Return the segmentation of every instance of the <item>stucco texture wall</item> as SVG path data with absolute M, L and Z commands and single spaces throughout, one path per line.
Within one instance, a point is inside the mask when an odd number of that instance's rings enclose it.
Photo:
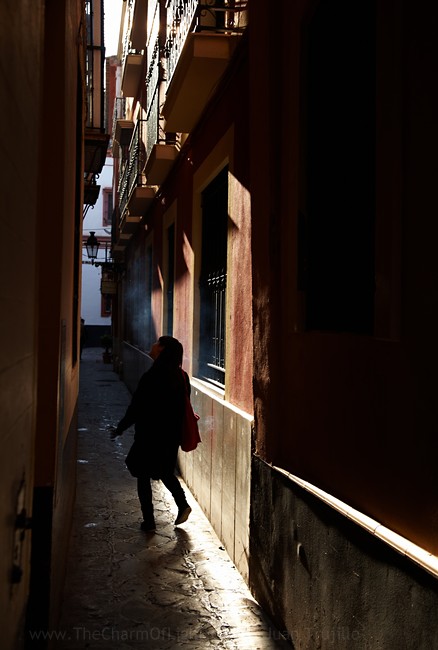
M 251 142 L 257 142 L 251 169 L 253 256 L 255 416 L 256 448 L 261 457 L 319 485 L 434 554 L 438 553 L 437 485 L 435 475 L 437 403 L 436 388 L 438 306 L 435 288 L 438 279 L 433 242 L 437 239 L 437 221 L 432 216 L 434 202 L 432 177 L 436 174 L 435 153 L 438 137 L 435 115 L 438 104 L 437 90 L 430 82 L 437 72 L 438 50 L 435 35 L 438 19 L 436 7 L 427 2 L 400 7 L 392 3 L 376 4 L 376 139 L 375 276 L 374 325 L 372 333 L 363 335 L 339 331 L 310 330 L 306 318 L 306 287 L 300 286 L 298 274 L 300 242 L 298 220 L 306 188 L 306 160 L 301 143 L 306 137 L 305 35 L 314 4 L 303 0 L 292 7 L 280 2 L 276 16 L 256 0 L 251 25 L 251 94 L 260 100 L 251 104 Z M 336 203 L 327 202 L 326 219 L 336 213 Z M 260 79 L 264 80 L 266 92 L 260 92 Z M 264 37 L 265 49 L 258 47 Z
M 0 68 L 0 84 L 4 91 L 1 113 L 1 146 L 3 196 L 0 217 L 2 231 L 7 241 L 0 259 L 1 304 L 0 409 L 2 414 L 0 476 L 2 498 L 0 504 L 0 603 L 0 636 L 3 647 L 14 647 L 19 627 L 24 615 L 29 577 L 30 533 L 26 534 L 24 544 L 13 530 L 17 510 L 24 507 L 29 514 L 31 510 L 33 471 L 33 432 L 35 412 L 35 388 L 34 381 L 36 362 L 35 333 L 36 328 L 35 281 L 35 240 L 37 225 L 37 186 L 35 173 L 25 174 L 27 169 L 35 170 L 38 163 L 38 143 L 41 90 L 41 71 L 43 47 L 43 2 L 13 1 L 5 0 L 0 6 L 0 49 L 2 64 Z M 14 559 L 24 570 L 20 583 L 11 586 L 11 572 Z
M 0 524 L 0 636 L 3 647 L 18 647 L 18 636 L 22 638 L 29 595 L 37 596 L 33 602 L 44 612 L 40 624 L 47 624 L 50 588 L 56 604 L 59 595 L 74 485 L 78 366 L 74 355 L 76 325 L 74 313 L 75 283 L 74 272 L 80 265 L 75 217 L 81 217 L 82 151 L 82 96 L 78 89 L 78 71 L 82 54 L 78 33 L 84 5 L 78 0 L 60 3 L 49 1 L 5 0 L 0 7 L 1 58 L 0 79 L 5 99 L 1 108 L 1 148 L 4 190 L 0 221 L 8 243 L 1 257 L 1 302 L 0 409 L 2 416 L 0 439 L 2 446 Z M 32 532 L 16 525 L 16 516 L 22 511 L 32 518 Z M 53 556 L 51 534 L 53 521 L 57 528 Z M 38 487 L 45 493 L 38 504 Z M 44 580 L 34 579 L 39 570 Z

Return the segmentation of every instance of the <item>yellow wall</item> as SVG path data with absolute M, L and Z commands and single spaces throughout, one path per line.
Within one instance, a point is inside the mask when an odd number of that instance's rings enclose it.
M 33 467 L 33 454 L 36 400 L 35 378 L 37 359 L 36 333 L 37 323 L 36 281 L 37 277 L 35 241 L 38 225 L 38 190 L 35 174 L 38 164 L 39 147 L 38 142 L 42 80 L 43 42 L 43 3 L 6 0 L 0 6 L 0 50 L 3 63 L 0 72 L 0 84 L 3 90 L 1 107 L 2 205 L 0 216 L 4 245 L 0 261 L 1 340 L 0 369 L 0 410 L 1 414 L 0 443 L 2 450 L 0 462 L 0 600 L 0 637 L 4 647 L 13 647 L 25 609 L 29 577 L 30 532 L 26 532 L 24 544 L 19 544 L 19 535 L 13 531 L 17 510 L 24 506 L 29 515 L 32 509 Z M 11 585 L 11 571 L 14 560 L 24 571 L 20 584 Z M 20 487 L 23 481 L 22 499 L 18 502 Z
M 74 222 L 82 211 L 80 158 L 77 166 L 76 137 L 82 134 L 82 107 L 77 115 L 77 90 L 78 68 L 83 58 L 79 35 L 83 6 L 81 0 L 55 1 L 4 0 L 0 8 L 1 60 L 0 83 L 3 91 L 1 108 L 2 201 L 1 220 L 4 245 L 0 263 L 1 339 L 0 370 L 1 455 L 0 466 L 0 591 L 0 635 L 2 647 L 15 648 L 17 637 L 23 637 L 27 601 L 32 592 L 30 554 L 44 538 L 45 542 L 40 549 L 51 564 L 45 580 L 56 593 L 62 580 L 63 555 L 74 486 L 73 439 L 76 435 L 75 418 L 78 388 L 78 365 L 72 356 L 73 326 L 73 271 L 76 252 Z M 14 530 L 17 510 L 23 509 L 33 518 L 31 531 Z M 34 487 L 46 492 L 47 520 L 35 506 Z M 13 563 L 22 571 L 17 584 L 10 584 Z M 47 612 L 48 602 L 41 584 L 40 604 Z M 48 522 L 52 517 L 62 536 L 55 536 Z M 51 555 L 51 542 L 56 552 Z

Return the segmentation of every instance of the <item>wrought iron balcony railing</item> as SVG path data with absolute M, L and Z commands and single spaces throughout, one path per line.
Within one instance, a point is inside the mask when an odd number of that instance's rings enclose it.
M 85 4 L 86 20 L 86 28 L 87 40 L 85 62 L 86 84 L 86 104 L 87 108 L 86 121 L 86 128 L 99 129 L 102 133 L 104 130 L 104 72 L 105 54 L 103 36 L 103 0 L 86 0 Z
M 146 152 L 144 142 L 146 120 L 138 120 L 135 127 L 129 149 L 120 180 L 118 189 L 119 193 L 119 203 L 121 219 L 122 219 L 130 196 L 135 187 L 142 187 L 146 185 L 146 181 L 144 173 L 144 168 L 146 161 Z
M 159 38 L 157 38 L 155 44 L 146 78 L 147 100 L 146 106 L 147 128 L 147 138 L 146 143 L 147 157 L 149 157 L 153 147 L 159 139 L 160 89 L 160 83 L 161 79 L 160 70 L 160 55 Z
M 128 20 L 128 26 L 124 35 L 123 45 L 122 60 L 122 71 L 126 65 L 126 61 L 128 56 L 137 54 L 138 55 L 143 54 L 143 51 L 132 47 L 131 37 L 132 21 L 133 15 L 132 10 L 133 2 L 130 6 L 130 10 Z
M 161 86 L 165 80 L 165 76 L 160 57 L 160 42 L 157 36 L 146 78 L 147 101 L 146 106 L 147 129 L 146 138 L 146 158 L 148 159 L 155 144 L 178 144 L 178 138 L 176 133 L 166 133 L 162 125 L 163 118 L 160 110 L 161 96 L 160 98 Z

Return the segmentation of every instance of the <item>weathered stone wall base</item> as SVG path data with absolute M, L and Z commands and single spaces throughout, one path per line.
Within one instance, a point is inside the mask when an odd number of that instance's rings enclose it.
M 438 582 L 433 576 L 333 509 L 257 458 L 253 458 L 252 467 L 249 584 L 256 598 L 296 648 L 312 650 L 316 648 L 332 648 L 338 650 L 416 647 L 423 649 L 438 647 L 438 631 L 435 614 L 438 607 Z

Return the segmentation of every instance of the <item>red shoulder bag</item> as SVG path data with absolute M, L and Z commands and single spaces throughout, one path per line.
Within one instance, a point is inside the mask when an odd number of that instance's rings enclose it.
M 184 411 L 181 436 L 181 449 L 186 452 L 194 451 L 201 440 L 198 427 L 198 421 L 201 417 L 193 410 L 188 389 L 186 382 L 186 377 L 183 370 L 182 372 L 184 381 L 185 391 Z

